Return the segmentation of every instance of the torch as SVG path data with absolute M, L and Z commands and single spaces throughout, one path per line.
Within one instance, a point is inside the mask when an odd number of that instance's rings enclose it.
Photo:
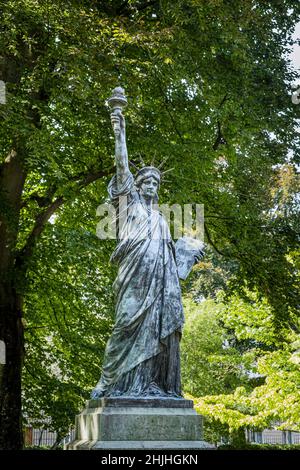
M 111 96 L 108 100 L 108 104 L 114 114 L 121 114 L 123 109 L 124 108 L 125 108 L 127 104 L 127 100 L 124 94 L 124 89 L 120 87 L 116 87 L 113 91 Z M 114 125 L 114 131 L 118 130 L 115 128 L 119 125 L 116 122 Z

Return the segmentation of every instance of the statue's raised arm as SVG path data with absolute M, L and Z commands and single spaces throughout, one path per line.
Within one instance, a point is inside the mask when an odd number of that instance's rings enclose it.
M 112 110 L 111 117 L 111 121 L 114 132 L 115 138 L 115 158 L 116 164 L 117 182 L 117 186 L 121 187 L 123 183 L 128 176 L 129 172 L 127 147 L 126 142 L 126 130 L 125 119 L 122 113 L 122 108 L 126 106 L 127 102 L 122 88 L 118 87 L 114 89 L 112 97 L 108 101 L 110 106 Z

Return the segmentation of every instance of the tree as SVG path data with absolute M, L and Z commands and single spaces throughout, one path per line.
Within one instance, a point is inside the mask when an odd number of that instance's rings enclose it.
M 181 348 L 182 368 L 182 379 L 184 392 L 196 397 L 224 393 L 229 393 L 234 391 L 236 387 L 247 383 L 248 379 L 243 369 L 243 357 L 237 348 L 228 346 L 232 336 L 222 325 L 220 321 L 225 305 L 212 300 L 206 300 L 198 304 L 185 297 L 184 302 L 186 321 L 184 329 Z
M 91 231 L 84 230 L 76 220 L 76 214 L 71 209 L 69 215 L 66 210 L 63 217 L 66 226 L 48 225 L 43 236 L 43 242 L 37 247 L 28 280 L 24 313 L 25 320 L 26 356 L 23 373 L 23 406 L 24 422 L 40 428 L 50 429 L 58 434 L 58 442 L 68 433 L 70 426 L 74 424 L 74 417 L 87 399 L 99 376 L 105 345 L 112 326 L 113 299 L 110 290 L 112 279 L 108 268 L 107 251 L 107 243 L 103 245 Z M 94 214 L 90 214 L 92 222 Z
M 249 1 L 227 2 L 177 0 L 171 3 L 163 1 L 109 1 L 105 2 L 67 1 L 9 0 L 1 3 L 1 78 L 6 83 L 7 102 L 0 105 L 1 123 L 0 145 L 1 149 L 0 184 L 1 189 L 0 262 L 0 338 L 6 342 L 7 358 L 0 386 L 0 448 L 18 449 L 22 444 L 21 419 L 21 373 L 24 356 L 24 321 L 28 321 L 27 343 L 33 362 L 40 350 L 41 340 L 32 343 L 33 332 L 42 331 L 36 317 L 46 303 L 46 295 L 50 295 L 52 304 L 60 302 L 66 291 L 42 290 L 37 271 L 44 264 L 50 271 L 62 269 L 68 281 L 77 262 L 72 258 L 70 275 L 67 257 L 62 265 L 48 248 L 50 240 L 57 251 L 63 242 L 62 228 L 69 230 L 74 222 L 69 210 L 75 211 L 84 228 L 91 230 L 85 216 L 105 194 L 104 189 L 112 172 L 112 143 L 109 132 L 109 118 L 104 102 L 113 87 L 121 83 L 131 96 L 128 109 L 129 147 L 133 162 L 137 163 L 138 152 L 147 158 L 157 153 L 160 159 L 170 155 L 168 165 L 176 167 L 169 183 L 162 192 L 161 199 L 170 202 L 199 202 L 207 205 L 206 239 L 218 251 L 239 262 L 239 283 L 247 278 L 267 295 L 281 319 L 289 301 L 290 310 L 295 308 L 294 274 L 283 242 L 279 253 L 280 230 L 267 225 L 265 240 L 260 232 L 273 201 L 270 193 L 275 173 L 274 166 L 284 163 L 288 148 L 295 148 L 291 164 L 298 158 L 295 128 L 298 110 L 290 101 L 290 84 L 295 77 L 284 58 L 299 11 L 297 0 L 282 2 Z M 59 316 L 57 323 L 47 321 L 49 336 L 65 331 Z M 79 291 L 69 295 L 78 302 L 84 298 L 84 288 L 81 283 Z M 68 245 L 78 259 L 82 253 L 80 245 Z M 44 300 L 34 297 L 32 289 L 35 281 Z M 278 276 L 278 290 L 274 293 L 272 286 L 274 275 Z M 94 263 L 91 268 L 106 271 L 107 266 Z M 85 236 L 92 250 L 95 246 L 93 237 Z M 56 219 L 52 230 L 48 222 L 55 213 Z M 296 242 L 291 231 L 290 251 Z M 55 310 L 63 316 L 64 308 Z M 88 275 L 84 268 L 79 274 Z M 68 355 L 68 348 L 61 353 Z
M 300 413 L 299 401 L 300 397 L 299 388 L 300 383 L 299 364 L 300 359 L 299 354 L 299 319 L 295 319 L 295 325 L 298 325 L 298 331 L 294 331 L 290 328 L 282 329 L 280 340 L 272 318 L 272 310 L 265 299 L 260 299 L 256 294 L 248 292 L 248 302 L 235 295 L 219 317 L 226 331 L 233 331 L 237 342 L 233 347 L 243 346 L 241 361 L 249 378 L 247 387 L 240 383 L 232 393 L 215 394 L 213 388 L 208 395 L 195 400 L 197 410 L 214 422 L 228 427 L 229 433 L 233 434 L 246 428 L 262 430 L 266 428 L 275 427 L 279 429 L 299 431 Z M 251 384 L 251 376 L 260 382 Z
M 87 104 L 87 96 L 78 99 L 72 88 L 76 68 L 83 67 L 82 82 L 88 65 L 92 63 L 93 53 L 87 61 L 84 55 L 74 59 L 74 47 L 91 47 L 91 39 L 96 35 L 85 35 L 84 30 L 91 19 L 73 5 L 66 2 L 59 7 L 58 2 L 50 6 L 45 3 L 39 5 L 33 1 L 22 1 L 17 4 L 11 1 L 1 5 L 3 22 L 2 27 L 1 46 L 4 51 L 1 62 L 1 73 L 7 87 L 7 102 L 1 109 L 3 122 L 1 137 L 2 159 L 0 179 L 1 183 L 1 258 L 0 262 L 1 278 L 1 318 L 0 333 L 6 344 L 7 360 L 2 377 L 0 397 L 0 448 L 19 448 L 22 443 L 22 432 L 20 419 L 21 401 L 21 370 L 24 352 L 23 323 L 23 300 L 28 282 L 29 265 L 37 241 L 50 217 L 66 200 L 86 186 L 106 174 L 105 166 L 107 159 L 96 163 L 96 153 L 94 145 L 86 142 L 87 135 L 77 139 L 77 148 L 72 148 L 72 136 L 78 127 L 83 110 L 83 103 Z M 89 152 L 89 158 L 79 160 L 84 148 Z M 62 73 L 68 77 L 64 83 L 64 87 L 60 86 Z M 70 117 L 77 112 L 78 121 L 71 123 Z M 87 127 L 93 115 L 92 110 L 85 120 Z M 58 164 L 60 155 L 64 155 L 63 165 Z M 78 19 L 77 34 L 73 23 Z M 92 92 L 86 86 L 86 95 Z

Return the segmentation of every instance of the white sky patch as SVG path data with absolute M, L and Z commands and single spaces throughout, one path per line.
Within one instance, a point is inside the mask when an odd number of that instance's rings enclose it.
M 293 66 L 295 69 L 296 70 L 300 70 L 300 45 L 298 44 L 294 44 L 292 52 L 290 54 L 290 59 L 292 62 Z M 293 40 L 298 40 L 299 42 L 300 36 L 300 22 L 296 24 L 295 30 L 293 36 L 292 35 Z
M 295 43 L 293 46 L 291 53 L 289 54 L 289 58 L 295 71 L 300 71 L 300 44 Z M 299 98 L 298 92 L 299 86 L 299 79 L 292 83 L 292 87 L 297 88 L 294 92 L 291 97 L 292 101 L 294 104 L 299 106 L 300 104 L 297 102 Z M 293 32 L 292 39 L 295 41 L 300 41 L 300 22 L 298 22 L 295 27 L 294 34 Z M 287 156 L 287 162 L 291 161 L 293 157 L 293 151 L 290 149 Z M 297 131 L 300 131 L 300 128 L 298 124 Z M 295 100 L 295 96 L 292 96 L 295 95 L 296 95 L 296 103 Z M 299 168 L 299 165 L 296 166 Z
M 49 221 L 51 224 L 55 224 L 56 218 L 57 218 L 57 214 L 53 214 L 49 219 Z

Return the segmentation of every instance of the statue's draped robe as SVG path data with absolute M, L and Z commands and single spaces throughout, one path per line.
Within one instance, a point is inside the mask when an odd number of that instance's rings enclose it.
M 180 287 L 174 253 L 174 246 L 167 223 L 161 214 L 155 210 L 150 211 L 143 205 L 138 192 L 135 188 L 133 176 L 130 172 L 122 187 L 117 187 L 115 175 L 108 186 L 110 198 L 117 209 L 119 230 L 119 242 L 110 260 L 118 265 L 118 274 L 113 286 L 116 298 L 116 317 L 114 329 L 106 347 L 102 376 L 92 394 L 93 397 L 108 396 L 130 396 L 161 395 L 181 396 L 179 344 L 182 326 L 184 321 Z

